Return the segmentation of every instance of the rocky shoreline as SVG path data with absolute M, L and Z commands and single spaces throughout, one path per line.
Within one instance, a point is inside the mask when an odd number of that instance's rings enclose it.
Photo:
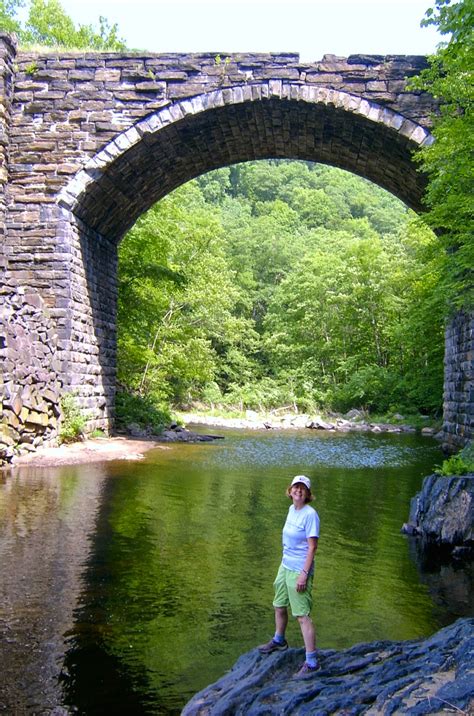
M 359 644 L 343 651 L 320 650 L 321 669 L 305 681 L 292 678 L 304 658 L 304 649 L 291 649 L 264 657 L 255 649 L 242 656 L 228 673 L 214 684 L 195 695 L 182 711 L 182 716 L 250 716 L 285 714 L 300 716 L 312 714 L 343 714 L 347 716 L 357 716 L 361 714 L 435 714 L 453 712 L 464 714 L 473 713 L 474 701 L 474 619 L 462 619 L 425 639 L 401 642 L 387 641 Z
M 248 410 L 245 418 L 233 418 L 204 415 L 197 413 L 179 413 L 179 421 L 186 425 L 255 430 L 292 430 L 307 429 L 338 432 L 405 433 L 416 433 L 418 429 L 408 424 L 378 423 L 366 421 L 364 411 L 354 410 L 343 417 L 324 418 L 319 415 L 285 413 L 281 415 L 275 414 L 264 415 Z M 30 429 L 28 440 L 22 437 L 20 442 L 15 445 L 14 437 L 9 434 L 7 441 L 4 430 L 0 439 L 0 466 L 29 463 L 42 462 L 46 453 L 50 461 L 55 453 L 50 451 L 62 449 L 62 453 L 57 452 L 58 460 L 62 465 L 68 454 L 73 461 L 88 462 L 83 456 L 89 454 L 92 462 L 96 460 L 96 455 L 99 451 L 96 442 L 93 450 L 59 446 L 56 431 L 48 435 L 42 433 L 30 442 L 31 425 L 27 423 Z M 174 423 L 165 428 L 160 435 L 153 434 L 147 429 L 135 424 L 130 424 L 125 434 L 117 436 L 123 439 L 152 441 L 158 444 L 173 442 L 209 442 L 223 438 L 223 435 L 207 435 L 201 432 L 195 432 L 181 425 Z M 434 428 L 428 426 L 421 429 L 421 434 L 442 439 Z M 113 438 L 99 438 L 98 440 L 113 440 Z M 22 399 L 20 409 L 25 410 Z M 85 436 L 89 446 L 92 442 Z M 16 435 L 16 441 L 21 439 Z
M 266 430 L 281 429 L 285 430 L 306 429 L 340 432 L 404 433 L 414 433 L 418 432 L 417 428 L 406 423 L 378 423 L 367 420 L 364 413 L 358 410 L 354 410 L 343 416 L 336 416 L 332 418 L 324 418 L 320 415 L 300 414 L 291 414 L 287 413 L 282 415 L 274 414 L 262 415 L 253 411 L 246 411 L 246 418 L 237 418 L 203 415 L 196 413 L 179 413 L 179 419 L 187 425 L 197 425 L 255 430 Z M 421 429 L 421 434 L 442 439 L 435 428 L 426 426 Z M 402 421 L 404 416 L 399 416 Z
M 111 437 L 86 438 L 69 444 L 40 446 L 36 451 L 13 456 L 11 463 L 1 467 L 5 469 L 24 466 L 52 467 L 62 465 L 83 464 L 103 461 L 120 460 L 141 460 L 145 458 L 145 453 L 153 449 L 167 449 L 167 444 L 179 442 L 193 443 L 198 442 L 209 442 L 223 438 L 216 436 L 196 433 L 179 426 L 167 428 L 160 436 L 143 434 L 139 436 L 122 435 Z

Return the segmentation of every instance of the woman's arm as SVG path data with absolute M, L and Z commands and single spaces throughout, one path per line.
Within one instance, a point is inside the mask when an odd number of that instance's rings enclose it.
M 313 564 L 314 556 L 317 549 L 318 543 L 318 537 L 307 537 L 308 549 L 304 565 L 302 570 L 299 576 L 297 581 L 296 586 L 297 591 L 305 591 L 308 575 L 310 571 Z

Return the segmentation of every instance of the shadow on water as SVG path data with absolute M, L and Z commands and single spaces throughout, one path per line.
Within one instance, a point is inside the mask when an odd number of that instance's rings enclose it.
M 434 613 L 441 626 L 446 626 L 461 617 L 471 617 L 474 613 L 474 563 L 471 558 L 467 559 L 453 559 L 449 553 L 440 553 L 439 547 L 424 548 L 416 538 L 411 537 L 408 539 L 410 556 L 417 567 L 421 583 L 425 584 L 434 603 Z
M 92 716 L 112 712 L 117 716 L 149 713 L 145 704 L 147 688 L 146 676 L 138 671 L 129 669 L 121 654 L 117 656 L 110 652 L 110 645 L 106 643 L 109 620 L 108 607 L 108 597 L 112 584 L 111 566 L 107 557 L 108 547 L 114 538 L 110 517 L 114 488 L 114 480 L 107 480 L 101 495 L 101 504 L 97 514 L 95 531 L 86 569 L 83 575 L 83 591 L 79 599 L 79 605 L 74 612 L 74 627 L 66 637 L 66 652 L 62 669 L 59 679 L 63 690 L 63 703 L 73 712 Z M 159 713 L 179 713 L 176 709 L 168 711 L 159 704 L 154 704 L 154 709 L 159 706 Z

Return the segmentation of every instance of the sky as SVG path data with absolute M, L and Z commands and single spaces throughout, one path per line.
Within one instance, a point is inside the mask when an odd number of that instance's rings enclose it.
M 128 47 L 156 52 L 209 52 L 223 55 L 235 52 L 298 52 L 302 61 L 320 60 L 324 54 L 347 56 L 351 54 L 432 54 L 442 39 L 432 27 L 421 28 L 420 23 L 427 9 L 434 4 L 432 0 L 238 0 L 172 0 L 61 0 L 62 6 L 76 23 L 98 25 L 99 16 L 105 16 L 110 24 L 117 23 L 120 37 L 124 38 Z

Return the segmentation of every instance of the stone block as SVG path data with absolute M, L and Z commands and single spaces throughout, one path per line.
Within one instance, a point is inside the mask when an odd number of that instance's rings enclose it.
M 94 82 L 119 82 L 121 78 L 121 73 L 120 69 L 114 69 L 100 68 L 95 71 Z
M 388 83 L 385 81 L 376 80 L 367 82 L 366 87 L 367 92 L 387 92 L 388 87 Z
M 47 427 L 49 422 L 49 418 L 46 413 L 40 412 L 34 410 L 30 410 L 27 415 L 24 421 L 26 427 L 31 426 L 35 427 L 38 426 Z
M 18 431 L 20 425 L 20 421 L 17 415 L 13 411 L 9 410 L 4 406 L 3 411 L 2 420 L 5 424 L 10 426 Z
M 20 435 L 17 429 L 10 425 L 6 424 L 2 422 L 0 425 L 0 441 L 10 446 L 14 446 L 18 442 Z
M 310 83 L 320 84 L 326 86 L 336 85 L 340 85 L 342 81 L 342 76 L 338 74 L 322 74 L 318 73 L 308 72 L 306 76 L 306 81 Z
M 13 412 L 16 416 L 20 416 L 22 412 L 23 407 L 23 403 L 20 390 L 19 390 L 11 397 L 5 395 L 3 398 L 3 407 Z

